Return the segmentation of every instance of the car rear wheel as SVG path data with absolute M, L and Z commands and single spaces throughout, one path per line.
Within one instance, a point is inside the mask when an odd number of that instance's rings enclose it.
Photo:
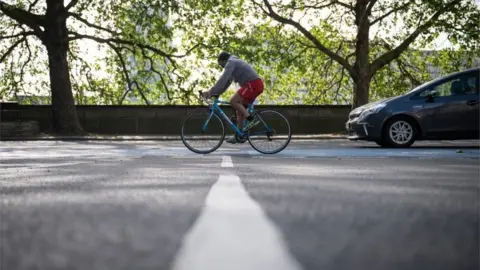
M 395 147 L 398 148 L 409 147 L 413 144 L 415 140 L 417 135 L 417 131 L 413 122 L 413 121 L 405 117 L 399 117 L 391 120 L 387 123 L 384 129 L 382 141 L 383 146 Z

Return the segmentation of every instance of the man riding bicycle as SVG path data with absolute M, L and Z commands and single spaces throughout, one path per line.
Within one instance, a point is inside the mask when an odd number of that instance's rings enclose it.
M 240 59 L 236 56 L 229 54 L 228 52 L 222 51 L 218 56 L 217 60 L 219 65 L 224 69 L 222 74 L 214 86 L 210 88 L 208 92 L 203 92 L 204 98 L 209 98 L 212 96 L 218 96 L 226 91 L 233 81 L 241 86 L 230 100 L 231 106 L 235 109 L 237 117 L 237 126 L 239 129 L 243 129 L 243 124 L 246 119 L 248 121 L 244 131 L 249 130 L 259 123 L 259 121 L 255 115 L 250 115 L 245 105 L 252 104 L 255 100 L 264 91 L 264 85 L 262 80 L 251 65 Z M 228 143 L 242 143 L 246 142 L 246 138 L 239 138 L 236 134 L 227 140 Z

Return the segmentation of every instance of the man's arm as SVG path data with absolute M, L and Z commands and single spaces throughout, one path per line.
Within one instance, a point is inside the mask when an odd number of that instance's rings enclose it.
M 228 61 L 226 65 L 222 74 L 214 86 L 211 87 L 209 91 L 210 91 L 211 95 L 220 95 L 231 85 L 232 81 L 231 77 L 234 69 L 235 65 L 232 61 Z

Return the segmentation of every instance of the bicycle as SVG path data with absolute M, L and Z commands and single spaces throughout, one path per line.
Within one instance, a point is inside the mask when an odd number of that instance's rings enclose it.
M 229 102 L 220 100 L 218 96 L 212 96 L 213 102 L 203 97 L 202 93 L 199 92 L 201 99 L 207 103 L 207 108 L 198 109 L 188 114 L 184 119 L 181 130 L 181 138 L 184 145 L 190 150 L 195 153 L 202 154 L 207 154 L 215 151 L 221 146 L 225 138 L 225 127 L 222 118 L 225 120 L 238 137 L 247 139 L 252 148 L 263 154 L 275 154 L 285 149 L 288 145 L 291 139 L 291 130 L 289 122 L 286 117 L 277 111 L 273 110 L 267 110 L 255 111 L 253 103 L 246 107 L 251 115 L 256 115 L 261 122 L 248 131 L 238 129 L 235 123 L 225 114 L 220 105 L 230 105 Z M 267 149 L 261 147 L 261 143 L 276 143 L 281 140 L 284 141 L 274 148 L 267 147 Z M 202 143 L 206 145 L 202 148 L 191 145 L 194 143 Z M 205 146 L 211 141 L 212 146 Z M 281 130 L 282 124 L 285 128 Z M 243 125 L 246 127 L 246 120 Z

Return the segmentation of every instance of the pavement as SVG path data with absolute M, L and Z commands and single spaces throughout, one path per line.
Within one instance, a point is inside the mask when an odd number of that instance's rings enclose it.
M 225 145 L 210 155 L 200 155 L 189 152 L 180 141 L 111 141 L 105 140 L 0 142 L 0 269 L 175 269 L 281 270 L 320 269 L 436 269 L 479 270 L 480 222 L 480 141 L 418 142 L 410 149 L 382 149 L 371 143 L 332 139 L 317 140 L 294 140 L 281 154 L 263 155 L 256 152 L 248 145 Z

